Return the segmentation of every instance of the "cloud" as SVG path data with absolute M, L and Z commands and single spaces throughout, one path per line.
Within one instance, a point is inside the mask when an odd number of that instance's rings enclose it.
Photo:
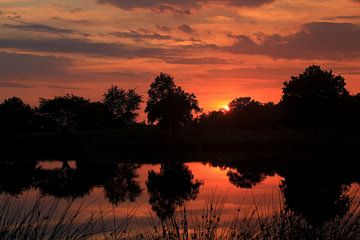
M 41 56 L 29 54 L 25 54 L 5 52 L 0 52 L 0 87 L 23 88 L 29 88 L 34 82 L 39 83 L 48 83 L 47 87 L 56 88 L 60 88 L 64 86 L 62 84 L 85 82 L 95 82 L 99 81 L 104 82 L 114 82 L 118 81 L 125 82 L 145 82 L 152 78 L 156 74 L 148 71 L 137 71 L 121 70 L 114 72 L 84 71 L 78 72 L 72 71 L 73 61 L 67 58 L 52 56 Z
M 0 81 L 0 88 L 32 88 L 32 86 L 23 84 L 8 82 L 6 82 Z
M 141 33 L 137 31 L 133 30 L 128 31 L 130 32 L 116 32 L 110 33 L 111 35 L 122 38 L 128 38 L 136 40 L 142 40 L 147 39 L 154 40 L 168 40 L 172 39 L 172 37 L 168 35 L 162 35 L 155 32 L 151 32 L 147 31 L 145 33 Z
M 34 79 L 43 80 L 49 78 L 49 76 L 56 76 L 60 77 L 66 75 L 66 70 L 71 64 L 71 60 L 64 58 L 60 57 L 48 56 L 39 56 L 28 54 L 21 54 L 4 52 L 0 52 L 0 81 L 8 81 L 21 80 Z
M 163 32 L 171 33 L 170 32 L 172 31 L 170 27 L 161 25 L 156 25 L 156 28 Z
M 337 16 L 324 19 L 325 20 L 355 20 L 360 19 L 360 15 L 343 15 L 341 16 Z
M 41 24 L 27 23 L 23 23 L 21 24 L 3 24 L 2 26 L 3 28 L 14 29 L 23 31 L 40 32 L 50 33 L 61 34 L 69 34 L 76 33 L 76 31 L 69 29 L 53 27 L 48 25 Z
M 192 27 L 186 24 L 182 24 L 184 25 L 178 26 L 178 28 L 179 30 L 187 34 L 193 34 L 195 31 Z
M 239 7 L 259 7 L 265 4 L 273 3 L 276 0 L 150 0 L 134 0 L 128 1 L 130 0 L 98 0 L 97 2 L 100 4 L 109 4 L 125 10 L 131 10 L 139 8 L 148 9 L 155 9 L 163 6 L 163 10 L 164 9 L 172 11 L 175 9 L 182 11 L 189 11 L 186 9 L 195 9 L 199 8 L 204 5 L 209 4 L 217 4 L 234 6 Z
M 68 23 L 72 24 L 85 25 L 90 25 L 93 23 L 89 20 L 81 19 L 68 19 L 60 17 L 53 17 L 50 19 L 64 23 L 65 21 L 66 25 Z
M 134 47 L 124 44 L 94 42 L 81 39 L 70 39 L 66 38 L 58 39 L 3 39 L 0 38 L 0 48 L 13 48 L 22 50 L 42 52 L 55 53 L 75 53 L 108 57 L 126 58 L 143 57 L 151 57 L 156 58 L 165 57 L 172 54 L 169 50 L 165 49 L 158 48 L 154 48 Z
M 360 26 L 355 24 L 349 23 L 314 22 L 304 25 L 300 31 L 291 35 L 284 36 L 276 34 L 270 35 L 258 34 L 258 39 L 261 43 L 257 43 L 249 37 L 244 35 L 240 35 L 236 36 L 236 41 L 235 45 L 218 48 L 224 51 L 239 54 L 265 55 L 274 58 L 297 59 L 339 59 L 359 57 L 360 55 Z
M 108 4 L 127 10 L 132 10 L 138 8 L 153 8 L 161 6 L 173 6 L 189 8 L 193 8 L 198 6 L 200 1 L 188 0 L 150 0 L 152 1 L 146 0 L 130 0 L 132 1 L 126 0 L 98 0 L 97 2 L 100 4 Z
M 175 8 L 170 6 L 164 5 L 159 5 L 161 6 L 157 6 L 152 9 L 155 13 L 164 13 L 169 12 L 176 16 L 178 16 L 191 15 L 191 11 L 188 9 L 183 9 Z
M 79 8 L 72 8 L 74 9 L 70 9 L 70 12 L 75 14 L 78 13 L 82 13 L 83 11 L 83 9 Z
M 172 58 L 166 59 L 167 64 L 168 63 L 174 64 L 193 65 L 199 65 L 218 64 L 230 64 L 231 62 L 227 61 L 229 60 L 218 58 L 204 57 L 194 58 L 190 58 L 174 57 L 176 58 Z

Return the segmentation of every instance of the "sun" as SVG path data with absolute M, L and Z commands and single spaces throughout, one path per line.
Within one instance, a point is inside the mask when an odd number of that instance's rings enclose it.
M 230 109 L 228 105 L 223 105 L 220 109 L 225 112 L 228 112 Z

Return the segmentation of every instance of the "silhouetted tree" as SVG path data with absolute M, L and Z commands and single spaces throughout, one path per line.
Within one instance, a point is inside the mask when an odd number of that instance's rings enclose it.
M 20 132 L 29 131 L 31 128 L 32 122 L 34 115 L 34 113 L 31 107 L 23 102 L 20 98 L 16 97 L 12 97 L 5 100 L 0 106 L 0 129 L 3 131 L 7 131 Z
M 280 186 L 285 199 L 285 205 L 294 212 L 305 218 L 312 224 L 315 226 L 323 224 L 323 223 L 336 217 L 342 217 L 348 212 L 350 205 L 349 195 L 345 195 L 349 185 L 345 176 L 340 177 L 335 174 L 329 174 L 329 172 L 321 172 L 324 170 L 317 171 L 306 169 L 306 175 L 304 175 L 304 168 L 296 169 L 288 169 L 290 168 L 282 170 L 281 174 L 284 178 Z
M 32 160 L 18 161 L 8 161 L 3 158 L 0 162 L 0 193 L 4 193 L 8 194 L 12 196 L 17 196 L 27 190 L 34 186 L 36 173 L 36 166 L 37 162 Z
M 104 185 L 104 189 L 106 197 L 112 204 L 117 205 L 122 202 L 128 200 L 132 202 L 136 200 L 136 198 L 140 196 L 142 190 L 137 179 L 139 177 L 135 171 L 141 166 L 139 164 L 125 163 L 117 163 L 115 167 L 116 169 L 115 175 L 108 181 Z
M 206 113 L 202 113 L 201 115 L 194 119 L 194 125 L 198 127 L 202 127 L 211 129 L 222 128 L 227 128 L 229 127 L 228 123 L 229 125 L 228 117 L 225 111 L 224 111 L 218 110 L 220 111 L 213 111 Z
M 192 121 L 193 117 L 193 112 L 200 112 L 201 110 L 199 106 L 195 94 L 185 92 L 182 88 L 175 85 L 174 80 L 170 75 L 164 73 L 160 73 L 160 75 L 156 77 L 154 82 L 152 83 L 148 92 L 149 98 L 146 106 L 145 111 L 148 117 L 148 121 L 153 124 L 157 122 L 161 127 L 166 128 L 170 128 L 174 131 L 178 128 L 184 126 Z
M 52 99 L 47 99 L 41 98 L 38 110 L 43 116 L 51 121 L 57 128 L 62 130 L 62 132 L 66 132 L 73 127 L 78 127 L 82 124 L 80 122 L 81 116 L 87 108 L 90 103 L 90 101 L 86 99 L 74 95 L 68 94 L 69 95 L 55 97 Z
M 37 186 L 42 194 L 47 195 L 53 196 L 61 198 L 77 198 L 82 197 L 90 192 L 91 189 L 95 186 L 91 180 L 82 175 L 78 168 L 71 168 L 67 160 L 63 160 L 61 168 L 51 169 L 38 169 L 36 181 Z
M 348 96 L 349 94 L 345 87 L 346 84 L 344 79 L 341 75 L 336 76 L 330 71 L 323 70 L 318 66 L 313 65 L 309 67 L 297 77 L 292 76 L 290 80 L 284 83 L 282 98 L 280 105 L 284 113 L 284 117 L 288 124 L 295 126 L 316 127 L 322 127 L 327 125 L 336 116 L 336 112 L 340 99 Z
M 105 106 L 109 110 L 112 115 L 113 122 L 115 123 L 115 126 L 121 126 L 119 127 L 128 126 L 135 124 L 136 118 L 139 115 L 136 111 L 140 109 L 140 104 L 142 101 L 142 97 L 136 93 L 135 89 L 131 89 L 127 91 L 116 86 L 113 86 L 105 92 L 103 101 Z
M 162 220 L 169 218 L 174 215 L 175 211 L 178 206 L 182 206 L 185 201 L 194 200 L 197 196 L 202 182 L 198 181 L 199 180 L 194 181 L 194 176 L 187 166 L 181 163 L 166 163 L 161 165 L 160 173 L 156 173 L 154 170 L 148 172 L 148 179 L 146 184 L 150 197 L 149 202 L 152 207 L 152 210 L 156 212 L 157 216 Z
M 278 110 L 277 106 L 270 102 L 264 104 L 253 100 L 249 97 L 240 97 L 236 98 L 229 103 L 229 111 L 224 110 L 214 111 L 201 115 L 195 119 L 195 123 L 197 126 L 211 128 L 225 128 L 253 130 L 266 129 L 272 129 L 277 127 L 278 123 Z
M 249 97 L 241 97 L 233 100 L 229 103 L 229 110 L 227 114 L 230 122 L 229 125 L 239 129 L 243 129 L 254 130 L 276 128 L 277 124 L 278 117 L 277 108 L 272 102 L 263 104 L 257 101 L 253 100 Z

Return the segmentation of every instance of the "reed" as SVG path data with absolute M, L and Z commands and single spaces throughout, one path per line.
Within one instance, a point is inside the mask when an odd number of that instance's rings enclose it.
M 74 207 L 74 201 L 47 200 L 39 197 L 34 203 L 28 205 L 25 199 L 22 203 L 15 202 L 13 196 L 0 199 L 0 239 L 18 239 L 22 240 L 29 239 L 43 240 L 48 239 L 89 239 L 112 240 L 139 240 L 143 239 L 156 240 L 230 240 L 234 239 L 245 240 L 310 240 L 314 239 L 323 240 L 360 240 L 360 203 L 354 196 L 351 209 L 345 216 L 336 218 L 323 224 L 315 226 L 311 224 L 304 218 L 296 214 L 283 206 L 278 209 L 269 205 L 266 210 L 259 208 L 255 201 L 251 209 L 239 209 L 233 213 L 231 218 L 224 218 L 224 205 L 227 198 L 210 198 L 203 208 L 202 214 L 194 214 L 184 206 L 179 207 L 175 215 L 163 220 L 157 219 L 149 210 L 148 226 L 137 225 L 135 215 L 136 209 L 131 209 L 126 218 L 120 221 L 116 219 L 114 210 L 107 212 L 99 211 L 95 214 L 83 214 L 88 206 L 82 205 Z M 268 215 L 270 208 L 272 214 Z

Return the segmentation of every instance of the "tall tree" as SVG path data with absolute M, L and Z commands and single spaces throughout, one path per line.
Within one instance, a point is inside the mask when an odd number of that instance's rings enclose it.
M 130 89 L 127 91 L 123 89 L 116 86 L 113 86 L 104 93 L 104 97 L 103 101 L 106 107 L 112 115 L 113 120 L 116 126 L 128 126 L 134 124 L 138 115 L 136 111 L 140 109 L 140 105 L 142 101 L 142 97 L 133 89 Z
M 64 132 L 67 132 L 70 128 L 75 127 L 79 127 L 80 123 L 81 116 L 86 109 L 90 102 L 89 100 L 70 94 L 63 96 L 57 96 L 52 99 L 47 99 L 41 98 L 38 111 L 46 118 L 50 119 L 55 125 L 59 129 Z
M 192 93 L 187 93 L 180 87 L 176 85 L 173 78 L 169 75 L 164 73 L 160 73 L 155 79 L 156 80 L 152 83 L 148 92 L 149 97 L 145 111 L 148 117 L 148 121 L 153 124 L 158 123 L 162 127 L 166 128 L 170 128 L 174 131 L 178 128 L 183 126 L 191 122 L 193 118 L 193 112 L 201 112 L 196 96 Z
M 287 122 L 295 126 L 303 126 L 316 127 L 325 126 L 337 113 L 333 111 L 337 108 L 337 105 L 341 99 L 348 96 L 349 94 L 345 87 L 346 83 L 343 77 L 339 75 L 335 76 L 331 71 L 322 70 L 320 66 L 313 65 L 309 67 L 302 73 L 298 76 L 292 76 L 290 80 L 284 83 L 282 98 L 280 104 Z
M 0 106 L 0 129 L 3 129 L 5 131 L 26 131 L 30 130 L 32 118 L 33 118 L 33 111 L 31 107 L 23 102 L 20 98 L 16 97 L 12 97 L 5 100 Z

